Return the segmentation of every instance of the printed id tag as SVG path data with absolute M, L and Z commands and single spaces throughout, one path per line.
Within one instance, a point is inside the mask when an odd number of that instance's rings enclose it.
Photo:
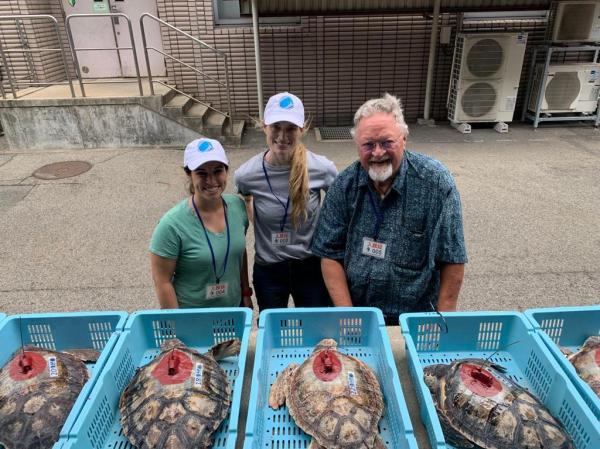
M 228 283 L 209 284 L 206 288 L 206 299 L 214 299 L 223 297 L 227 295 L 228 291 Z
M 380 259 L 384 259 L 386 251 L 387 244 L 379 242 L 377 242 L 370 238 L 364 237 L 363 242 L 362 254 L 372 257 Z
M 272 234 L 271 241 L 273 246 L 285 246 L 290 244 L 291 240 L 291 233 L 288 231 L 284 232 L 273 232 Z

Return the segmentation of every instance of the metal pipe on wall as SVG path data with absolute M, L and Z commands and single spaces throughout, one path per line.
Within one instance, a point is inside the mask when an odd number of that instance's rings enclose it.
M 258 99 L 259 117 L 262 124 L 264 118 L 263 115 L 263 94 L 262 83 L 261 62 L 260 49 L 259 30 L 258 15 L 257 0 L 251 0 L 253 30 L 254 44 L 255 55 L 256 73 L 257 85 Z
M 440 10 L 440 6 L 441 0 L 434 0 L 434 6 L 431 35 L 429 56 L 426 86 L 424 112 L 424 120 L 429 120 L 430 118 L 431 101 L 433 76 L 436 56 Z

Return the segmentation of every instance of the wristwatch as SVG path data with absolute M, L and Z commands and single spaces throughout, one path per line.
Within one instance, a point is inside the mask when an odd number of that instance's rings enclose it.
M 247 286 L 249 287 L 242 287 L 242 297 L 250 297 L 253 295 L 253 291 L 251 287 Z

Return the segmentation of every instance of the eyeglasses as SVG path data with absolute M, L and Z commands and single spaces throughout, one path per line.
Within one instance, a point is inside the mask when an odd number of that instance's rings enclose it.
M 361 150 L 365 152 L 373 152 L 376 148 L 378 144 L 384 151 L 389 151 L 393 149 L 396 144 L 395 140 L 385 139 L 387 140 L 380 141 L 366 142 L 360 145 Z

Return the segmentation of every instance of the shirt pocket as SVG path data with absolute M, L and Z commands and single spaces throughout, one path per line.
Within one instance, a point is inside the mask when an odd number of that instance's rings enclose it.
M 416 231 L 412 231 L 403 226 L 399 222 L 395 227 L 394 235 L 390 244 L 390 259 L 393 264 L 402 268 L 414 270 L 422 270 L 426 263 L 429 250 L 429 240 L 425 232 Z

